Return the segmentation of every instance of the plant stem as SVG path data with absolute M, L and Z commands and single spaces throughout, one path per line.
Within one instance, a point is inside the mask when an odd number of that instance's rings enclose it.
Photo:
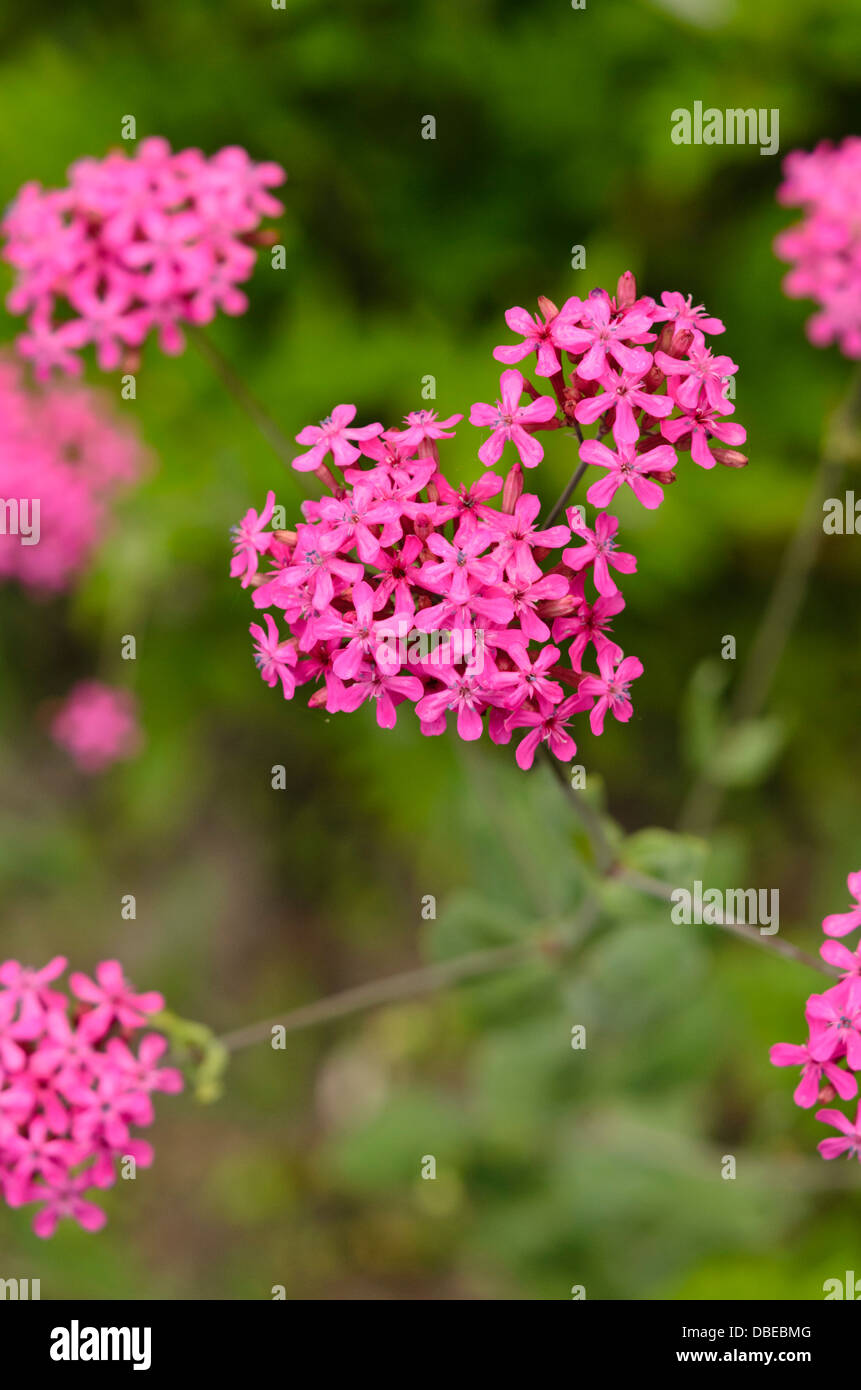
M 200 327 L 192 325 L 186 330 L 199 351 L 234 399 L 244 411 L 281 460 L 289 467 L 296 454 L 296 448 L 249 389 L 227 358 Z
M 857 429 L 861 413 L 861 372 L 853 377 L 848 392 L 830 419 L 814 483 L 794 534 L 784 554 L 775 584 L 755 636 L 731 706 L 728 729 L 757 716 L 765 703 L 803 601 L 822 535 L 822 505 L 837 485 L 848 460 L 858 453 Z M 712 828 L 719 815 L 727 789 L 720 785 L 711 771 L 705 769 L 699 775 L 685 800 L 679 819 L 680 828 L 703 834 Z
M 222 1047 L 232 1052 L 269 1039 L 273 1027 L 280 1026 L 290 1033 L 327 1022 L 367 1009 L 444 989 L 463 980 L 514 967 L 537 955 L 538 946 L 535 940 L 467 954 L 452 960 L 372 981 L 337 993 L 268 1020 L 253 1024 L 222 1036 L 219 1040 Z
M 603 879 L 611 879 L 652 897 L 668 902 L 673 900 L 674 887 L 658 879 L 620 865 L 598 815 L 582 795 L 571 786 L 564 768 L 542 744 L 542 749 L 553 772 L 586 830 L 600 875 Z M 750 924 L 726 921 L 716 911 L 714 920 L 708 925 L 714 925 L 741 939 L 801 964 L 833 978 L 839 978 L 839 972 L 809 953 L 791 943 L 771 935 L 766 936 Z
M 550 511 L 541 523 L 542 529 L 547 528 L 564 509 L 574 492 L 588 465 L 586 462 L 580 462 L 566 487 Z

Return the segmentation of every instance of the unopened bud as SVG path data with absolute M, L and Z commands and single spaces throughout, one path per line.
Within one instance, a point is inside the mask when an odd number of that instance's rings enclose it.
M 325 686 L 316 690 L 311 696 L 308 702 L 308 708 L 318 708 L 326 705 L 328 698 L 328 692 Z
M 742 468 L 746 466 L 748 462 L 748 457 L 735 449 L 718 447 L 712 450 L 715 460 L 722 465 L 732 468 Z
M 519 462 L 515 462 L 509 471 L 504 484 L 501 510 L 505 513 L 512 514 L 524 488 L 524 480 L 521 466 Z
M 334 495 L 338 496 L 339 486 L 335 478 L 327 464 L 321 463 L 315 470 L 315 475 L 325 487 L 329 488 Z
M 673 339 L 669 351 L 670 356 L 680 359 L 686 355 L 693 341 L 693 331 L 685 329 L 676 334 Z
M 288 546 L 295 546 L 297 539 L 297 532 L 289 530 L 276 530 L 272 533 L 275 539 Z
M 247 245 L 261 247 L 271 247 L 280 243 L 280 234 L 277 228 L 268 227 L 270 228 L 262 228 L 256 231 L 244 234 L 240 239 Z
M 542 601 L 536 605 L 536 611 L 541 618 L 546 619 L 568 616 L 575 612 L 579 602 L 570 594 L 560 598 Z
M 636 280 L 632 272 L 626 271 L 620 276 L 617 284 L 616 301 L 617 309 L 626 309 L 635 303 L 637 296 Z
M 537 302 L 540 311 L 548 323 L 557 316 L 559 311 L 553 301 L 545 296 L 540 295 Z
M 648 393 L 654 393 L 657 389 L 665 380 L 665 375 L 658 365 L 654 363 L 644 378 L 641 389 Z

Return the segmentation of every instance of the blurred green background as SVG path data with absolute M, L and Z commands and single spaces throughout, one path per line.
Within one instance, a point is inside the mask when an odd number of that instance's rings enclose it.
M 0 68 L 0 186 L 4 202 L 29 178 L 56 186 L 73 159 L 118 145 L 121 120 L 209 152 L 235 142 L 288 168 L 285 272 L 259 262 L 247 316 L 209 331 L 290 437 L 342 400 L 391 425 L 420 404 L 421 377 L 434 374 L 443 415 L 494 397 L 505 308 L 587 291 L 632 268 L 644 294 L 680 288 L 728 324 L 720 343 L 739 364 L 736 418 L 748 427 L 751 466 L 742 473 L 685 466 L 658 514 L 622 505 L 623 531 L 640 560 L 616 634 L 645 664 L 632 723 L 581 741 L 580 757 L 624 830 L 674 826 L 692 777 L 687 720 L 730 632 L 742 659 L 811 483 L 825 418 L 847 388 L 850 364 L 805 342 L 807 306 L 784 299 L 771 239 L 793 216 L 774 203 L 780 163 L 749 147 L 674 147 L 669 113 L 682 104 L 779 108 L 781 152 L 852 131 L 859 11 L 844 0 L 641 0 L 571 6 L 564 0 L 287 0 L 84 3 L 68 0 L 61 14 L 4 13 Z M 813 1148 L 824 1130 L 791 1103 L 793 1076 L 768 1067 L 770 1043 L 801 1040 L 803 1000 L 822 978 L 704 928 L 671 926 L 662 906 L 615 892 L 589 949 L 291 1036 L 284 1052 L 262 1046 L 236 1054 L 218 1104 L 160 1098 L 154 1167 L 108 1194 L 109 1227 L 97 1237 L 65 1225 L 51 1243 L 29 1235 L 29 1211 L 0 1212 L 0 1275 L 41 1277 L 43 1297 L 266 1298 L 277 1283 L 294 1299 L 566 1299 L 577 1284 L 592 1298 L 821 1298 L 823 1280 L 857 1266 L 858 1170 L 822 1163 Z M 264 687 L 251 661 L 249 598 L 227 579 L 228 527 L 271 486 L 292 512 L 302 493 L 194 351 L 169 361 L 148 346 L 135 402 L 120 402 L 118 382 L 101 378 L 159 457 L 158 471 L 126 500 L 87 580 L 72 597 L 38 605 L 8 585 L 0 594 L 0 954 L 39 963 L 62 950 L 79 969 L 116 954 L 140 988 L 162 988 L 173 1011 L 224 1030 L 430 959 L 573 927 L 589 871 L 580 832 L 546 768 L 519 774 L 510 750 L 421 737 L 412 718 L 383 734 L 368 711 L 329 719 Z M 629 855 L 670 881 L 779 888 L 782 934 L 816 950 L 822 914 L 844 908 L 846 871 L 858 867 L 859 538 L 828 538 L 769 706 L 786 734 L 778 759 L 742 769 L 709 850 L 660 835 L 638 836 Z M 136 689 L 148 741 L 142 757 L 87 781 L 46 738 L 38 707 L 93 672 Z M 555 499 L 574 465 L 570 440 L 557 438 L 537 479 L 545 500 Z M 446 456 L 453 475 L 473 477 L 477 436 L 467 425 Z M 121 634 L 137 635 L 138 661 L 119 660 Z M 136 894 L 137 921 L 121 921 L 120 897 Z M 287 765 L 288 790 L 270 789 L 274 763 Z M 722 1155 L 737 1156 L 737 1180 L 720 1179 Z M 587 1051 L 571 1050 L 571 1027 L 587 1026 Z M 436 922 L 420 920 L 424 894 L 437 897 Z M 437 140 L 420 139 L 423 115 L 436 116 Z M 436 1156 L 437 1180 L 419 1177 L 426 1154 Z M 586 246 L 586 270 L 569 268 L 576 244 Z

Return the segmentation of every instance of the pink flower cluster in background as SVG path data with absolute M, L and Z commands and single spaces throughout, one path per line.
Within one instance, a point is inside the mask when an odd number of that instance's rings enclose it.
M 148 458 L 136 432 L 113 414 L 100 394 L 79 384 L 63 383 L 30 389 L 20 363 L 0 357 L 0 498 L 6 506 L 0 530 L 0 578 L 14 579 L 40 595 L 65 589 L 77 578 L 106 532 L 110 502 L 119 490 L 139 480 Z
M 861 137 L 848 137 L 836 146 L 825 140 L 812 152 L 793 151 L 784 162 L 785 179 L 778 192 L 780 203 L 803 208 L 803 221 L 779 234 L 775 242 L 776 253 L 793 267 L 783 280 L 785 292 L 791 297 L 814 299 L 821 307 L 806 323 L 809 339 L 821 348 L 836 342 L 847 358 L 861 358 Z
M 0 1191 L 10 1208 L 38 1202 L 32 1228 L 39 1237 L 51 1237 L 62 1217 L 71 1218 L 88 1231 L 100 1230 L 107 1221 L 104 1212 L 88 1196 L 90 1189 L 104 1189 L 115 1183 L 117 1159 L 133 1159 L 136 1165 L 149 1167 L 153 1159 L 152 1145 L 130 1131 L 153 1123 L 152 1092 L 179 1092 L 184 1084 L 179 1070 L 159 1066 L 168 1043 L 158 1032 L 145 1032 L 147 1017 L 164 1009 L 163 996 L 154 992 L 138 994 L 128 985 L 118 961 L 105 961 L 96 967 L 95 980 L 77 971 L 68 978 L 74 1001 L 54 987 L 68 963 L 58 956 L 40 970 L 26 968 L 11 959 L 0 965 Z
M 811 995 L 807 1000 L 805 1015 L 808 1031 L 808 1041 L 799 1045 L 780 1043 L 771 1047 L 770 1060 L 776 1066 L 798 1066 L 802 1072 L 793 1096 L 797 1105 L 808 1109 L 818 1101 L 851 1100 L 859 1093 L 856 1075 L 861 1069 L 861 948 L 856 940 L 854 951 L 838 940 L 861 927 L 861 870 L 848 874 L 847 883 L 853 902 L 848 911 L 824 917 L 822 927 L 827 939 L 819 949 L 823 959 L 843 973 L 840 982 L 823 993 Z M 831 1159 L 843 1154 L 861 1159 L 861 1110 L 860 1106 L 854 1122 L 839 1110 L 827 1108 L 816 1111 L 816 1119 L 835 1127 L 843 1137 L 824 1139 L 817 1145 L 822 1158 Z
M 133 757 L 140 749 L 142 738 L 137 719 L 135 700 L 128 691 L 113 688 L 94 680 L 78 682 L 54 714 L 51 724 L 51 733 L 54 741 L 68 752 L 81 770 L 89 774 L 100 773 L 115 762 Z
M 477 740 L 485 729 L 496 744 L 518 739 L 517 764 L 528 769 L 541 742 L 563 761 L 577 752 L 570 725 L 574 714 L 588 712 L 593 735 L 601 735 L 607 714 L 626 722 L 632 715 L 630 684 L 644 668 L 609 635 L 613 619 L 625 607 L 617 579 L 636 570 L 635 556 L 618 547 L 619 521 L 605 509 L 624 486 L 647 508 L 659 506 L 683 448 L 703 467 L 745 465 L 736 448 L 746 437 L 725 394 L 725 382 L 737 366 L 706 347 L 706 334 L 723 333 L 723 325 L 678 293 L 638 299 L 634 277 L 624 274 L 613 297 L 598 289 L 585 300 L 570 298 L 560 310 L 543 298 L 537 317 L 513 308 L 505 317 L 522 342 L 495 350 L 507 365 L 535 355 L 534 376 L 548 378 L 553 394 L 543 393 L 513 365 L 502 373 L 498 402 L 472 405 L 470 422 L 491 432 L 477 451 L 488 471 L 469 487 L 452 485 L 440 468 L 439 444 L 453 436 L 461 414 L 440 421 L 432 410 L 407 414 L 403 429 L 355 425 L 356 406 L 340 405 L 318 426 L 305 426 L 296 439 L 307 450 L 292 461 L 298 472 L 314 472 L 332 495 L 302 504 L 303 520 L 293 529 L 271 528 L 276 496 L 270 492 L 261 514 L 251 509 L 236 528 L 232 572 L 252 594 L 265 622 L 251 624 L 261 676 L 290 699 L 299 687 L 313 685 L 309 705 L 345 713 L 371 701 L 380 727 L 394 727 L 400 704 L 413 705 L 425 736 L 442 734 L 451 716 L 462 739 Z M 577 506 L 553 526 L 541 523 L 539 496 L 525 491 L 523 469 L 540 465 L 544 453 L 538 434 L 566 427 L 577 432 L 582 463 L 604 470 L 586 496 L 599 511 L 590 526 Z M 510 465 L 505 480 L 491 468 L 505 459 Z M 582 426 L 595 426 L 595 437 L 583 440 Z
M 54 369 L 76 374 L 81 371 L 80 349 L 92 343 L 99 366 L 108 371 L 130 364 L 149 332 L 157 332 L 162 351 L 175 355 L 185 347 L 180 324 L 206 324 L 219 310 L 232 315 L 244 313 L 248 300 L 239 285 L 251 277 L 262 218 L 279 215 L 284 207 L 269 191 L 287 177 L 277 163 L 255 163 L 241 147 L 227 147 L 210 158 L 194 148 L 173 153 L 164 138 L 143 139 L 132 154 L 116 149 L 102 159 L 84 158 L 69 167 L 67 187 L 48 191 L 35 182 L 23 186 L 0 226 L 5 241 L 4 256 L 16 270 L 15 285 L 7 300 L 11 313 L 28 315 L 27 331 L 17 340 L 20 354 L 32 360 L 38 377 L 43 379 Z

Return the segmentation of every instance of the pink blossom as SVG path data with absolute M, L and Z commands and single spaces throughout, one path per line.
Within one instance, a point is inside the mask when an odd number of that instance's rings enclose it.
M 861 1162 L 861 1102 L 856 1113 L 854 1125 L 842 1112 L 832 1109 L 823 1109 L 816 1112 L 815 1118 L 838 1129 L 844 1137 L 842 1139 L 830 1138 L 820 1141 L 817 1147 L 823 1158 L 829 1160 L 845 1154 L 849 1157 L 857 1157 Z
M 231 577 L 241 577 L 242 587 L 247 587 L 257 572 L 260 555 L 265 553 L 270 543 L 270 536 L 267 530 L 275 505 L 275 493 L 271 490 L 267 495 L 263 510 L 259 514 L 253 509 L 249 509 L 240 523 L 231 529 L 234 539 L 234 553 L 230 569 Z
M 585 382 L 600 379 L 608 368 L 608 354 L 624 370 L 633 374 L 643 374 L 651 364 L 651 356 L 643 347 L 631 346 L 630 340 L 648 334 L 653 316 L 636 306 L 614 314 L 609 297 L 602 291 L 593 293 L 584 303 L 577 324 L 562 324 L 556 335 L 558 343 L 572 353 L 585 353 L 577 366 L 577 373 Z
M 144 1034 L 135 1053 L 129 1042 L 148 1014 L 164 1006 L 161 994 L 136 994 L 125 982 L 118 962 L 102 962 L 96 969 L 97 985 L 81 974 L 71 976 L 72 989 L 82 1002 L 75 1026 L 71 1023 L 69 994 L 50 988 L 66 964 L 59 956 L 41 970 L 30 970 L 11 960 L 0 965 L 0 1041 L 17 1037 L 15 1058 L 0 1052 L 0 1191 L 10 1207 L 38 1204 L 32 1230 L 41 1238 L 52 1236 L 60 1220 L 68 1217 L 90 1232 L 105 1225 L 105 1214 L 89 1197 L 89 1191 L 113 1185 L 117 1159 L 131 1156 L 144 1167 L 152 1163 L 152 1147 L 131 1132 L 131 1127 L 150 1125 L 154 1117 L 151 1093 L 177 1093 L 184 1082 L 176 1068 L 159 1066 L 168 1044 L 158 1032 Z
M 510 717 L 509 726 L 515 728 L 526 727 L 530 730 L 520 742 L 515 755 L 517 764 L 523 771 L 532 766 L 536 750 L 545 741 L 553 755 L 561 761 L 569 761 L 576 754 L 576 745 L 568 730 L 568 725 L 573 714 L 588 709 L 591 701 L 578 694 L 570 697 L 555 706 L 539 703 L 536 709 L 519 709 Z
M 267 613 L 263 615 L 266 623 L 266 631 L 258 624 L 250 624 L 250 631 L 255 640 L 255 660 L 260 670 L 262 679 L 271 688 L 280 680 L 284 697 L 290 700 L 295 690 L 295 677 L 294 670 L 297 660 L 295 644 L 292 638 L 282 640 L 275 622 L 271 614 Z
M 645 508 L 654 509 L 663 502 L 664 490 L 649 477 L 649 473 L 665 473 L 671 471 L 677 459 L 675 451 L 667 445 L 659 445 L 646 453 L 636 454 L 632 444 L 619 444 L 614 452 L 598 440 L 587 440 L 579 447 L 582 461 L 609 470 L 604 478 L 592 484 L 587 493 L 587 500 L 597 507 L 604 508 L 609 505 L 621 485 L 627 485 Z
M 633 709 L 629 692 L 630 682 L 643 674 L 643 664 L 635 657 L 626 657 L 618 664 L 613 661 L 614 653 L 606 648 L 597 655 L 599 675 L 585 675 L 579 685 L 579 694 L 597 697 L 589 717 L 593 734 L 600 735 L 603 731 L 603 724 L 608 711 L 617 721 L 626 722 L 632 717 Z
M 382 433 L 383 426 L 378 423 L 361 427 L 350 427 L 357 410 L 355 405 L 342 404 L 335 407 L 330 416 L 323 420 L 319 426 L 305 426 L 296 437 L 296 442 L 310 447 L 307 453 L 299 455 L 292 460 L 293 467 L 300 472 L 314 471 L 321 465 L 327 454 L 331 452 L 335 464 L 342 469 L 360 457 L 360 451 L 348 440 L 368 440 Z
M 83 574 L 98 546 L 110 536 L 112 507 L 119 493 L 140 479 L 149 461 L 135 430 L 124 420 L 120 422 L 111 404 L 99 393 L 76 383 L 62 382 L 34 388 L 25 367 L 0 354 L 0 498 L 18 500 L 18 526 L 4 526 L 0 535 L 0 579 L 14 580 L 30 592 L 43 597 L 69 588 Z
M 861 138 L 852 135 L 836 146 L 824 140 L 813 152 L 792 151 L 783 162 L 785 179 L 778 193 L 780 203 L 802 207 L 802 221 L 778 235 L 774 245 L 778 256 L 793 266 L 784 280 L 784 291 L 791 297 L 813 299 L 819 307 L 807 324 L 808 339 L 820 348 L 836 342 L 847 358 L 861 358 Z
M 607 597 L 618 593 L 618 587 L 609 572 L 611 567 L 622 573 L 629 574 L 636 571 L 636 560 L 634 556 L 616 549 L 615 537 L 619 526 L 618 519 L 602 511 L 596 518 L 594 531 L 590 530 L 583 521 L 578 510 L 575 506 L 567 511 L 573 537 L 582 540 L 584 544 L 576 548 L 572 547 L 563 552 L 563 561 L 572 571 L 579 572 L 587 566 L 593 566 L 595 587 L 600 595 Z
M 52 720 L 51 733 L 56 743 L 68 752 L 82 771 L 92 774 L 102 772 L 114 762 L 132 757 L 138 752 L 142 741 L 133 699 L 128 692 L 112 688 L 95 681 L 83 681 L 73 688 Z
M 824 918 L 822 925 L 825 934 L 832 937 L 842 937 L 861 925 L 861 870 L 848 874 L 847 883 L 851 897 L 855 900 L 855 906 L 851 907 L 848 912 L 828 915 Z
M 494 407 L 484 404 L 473 404 L 470 415 L 470 423 L 477 427 L 492 426 L 492 434 L 479 448 L 478 457 L 485 466 L 492 467 L 500 460 L 506 441 L 513 443 L 524 466 L 532 468 L 540 463 L 544 455 L 543 446 L 527 430 L 527 426 L 545 423 L 556 415 L 556 403 L 551 397 L 541 396 L 524 407 L 519 404 L 524 390 L 524 377 L 515 369 L 501 373 L 500 382 L 500 398 Z
M 496 357 L 517 362 L 534 353 L 539 374 L 551 373 L 556 397 L 539 396 L 518 369 L 503 371 L 497 405 L 473 403 L 469 421 L 492 432 L 478 450 L 485 467 L 499 461 L 509 441 L 516 449 L 505 479 L 491 471 L 473 482 L 452 483 L 439 459 L 461 415 L 438 419 L 434 410 L 407 413 L 403 428 L 353 427 L 357 407 L 340 405 L 320 427 L 307 427 L 297 438 L 308 450 L 295 460 L 300 471 L 316 471 L 328 495 L 303 504 L 295 530 L 266 530 L 274 498 L 268 496 L 265 514 L 248 513 L 237 534 L 233 573 L 252 593 L 254 609 L 266 613 L 266 628 L 251 624 L 260 671 L 289 698 L 304 690 L 310 707 L 346 715 L 372 700 L 380 727 L 393 728 L 401 706 L 416 714 L 423 735 L 438 737 L 452 721 L 467 742 L 480 738 L 485 726 L 495 744 L 506 745 L 523 729 L 515 758 L 526 769 L 543 741 L 558 758 L 574 754 L 573 717 L 589 710 L 592 731 L 600 736 L 608 710 L 623 723 L 631 717 L 630 683 L 643 669 L 609 634 L 612 619 L 626 607 L 614 576 L 634 573 L 637 559 L 617 548 L 618 521 L 602 509 L 623 482 L 649 507 L 661 500 L 681 461 L 658 427 L 691 444 L 697 462 L 718 462 L 739 466 L 734 450 L 707 449 L 706 438 L 739 442 L 726 401 L 717 412 L 706 401 L 713 360 L 703 356 L 704 334 L 723 327 L 683 297 L 638 298 L 633 274 L 620 276 L 614 297 L 600 290 L 585 301 L 569 300 L 560 311 L 542 297 L 536 319 L 515 308 L 506 320 L 525 342 L 497 349 Z M 597 434 L 583 442 L 581 458 L 608 469 L 608 477 L 591 486 L 586 499 L 602 508 L 588 526 L 583 508 L 569 507 L 566 524 L 543 525 L 541 497 L 525 490 L 524 469 L 542 461 L 541 431 L 555 431 L 560 453 L 571 446 L 568 425 Z M 664 375 L 654 358 L 666 348 L 690 369 Z M 692 376 L 706 395 L 689 407 L 681 401 L 682 386 Z M 615 451 L 600 442 L 612 427 Z
M 12 313 L 29 313 L 27 331 L 17 340 L 20 353 L 32 360 L 40 380 L 54 371 L 79 374 L 81 347 L 92 342 L 100 368 L 111 371 L 127 363 L 153 327 L 158 329 L 163 350 L 174 353 L 183 349 L 182 322 L 207 322 L 217 306 L 229 313 L 243 312 L 248 300 L 235 286 L 250 277 L 257 256 L 252 243 L 263 217 L 279 215 L 283 207 L 267 190 L 285 181 L 283 170 L 273 163 L 256 164 L 238 147 L 227 148 L 209 159 L 194 149 L 173 154 L 167 142 L 157 137 L 141 141 L 131 154 L 115 150 L 101 160 L 83 159 L 70 166 L 64 190 L 44 190 L 36 183 L 25 184 L 3 218 L 4 258 L 14 267 L 16 279 L 8 304 Z
M 852 1099 L 858 1092 L 857 1081 L 853 1075 L 829 1060 L 817 1060 L 813 1058 L 807 1045 L 781 1044 L 773 1045 L 770 1051 L 770 1062 L 776 1066 L 802 1066 L 801 1078 L 794 1094 L 794 1100 L 799 1107 L 810 1108 L 816 1101 L 824 1075 L 842 1099 Z
M 582 307 L 581 301 L 575 297 L 566 301 L 561 311 L 557 311 L 550 301 L 544 300 L 542 306 L 545 315 L 532 315 L 518 306 L 505 311 L 505 320 L 508 327 L 523 337 L 523 342 L 515 345 L 495 347 L 493 356 L 499 361 L 510 365 L 533 353 L 537 355 L 535 374 L 541 377 L 550 377 L 562 370 L 558 350 L 561 346 L 558 331 L 563 324 L 577 324 Z
M 74 972 L 70 977 L 70 987 L 75 996 L 93 1007 L 86 1017 L 85 1032 L 89 1039 L 100 1039 L 115 1022 L 124 1028 L 133 1029 L 143 1025 L 146 1015 L 161 1012 L 164 1008 L 164 998 L 155 991 L 140 995 L 134 994 L 124 978 L 120 962 L 114 960 L 101 963 L 96 970 L 96 982 L 79 972 Z

